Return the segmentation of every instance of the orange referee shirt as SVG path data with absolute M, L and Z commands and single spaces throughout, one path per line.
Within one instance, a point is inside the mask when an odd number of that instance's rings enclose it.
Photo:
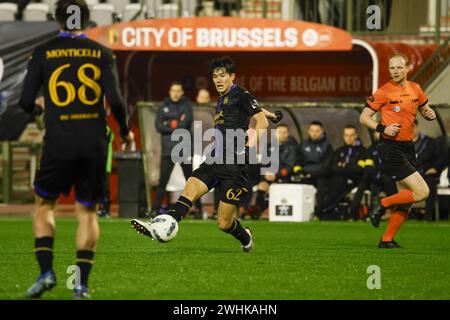
M 412 141 L 413 137 L 414 120 L 415 120 L 417 109 L 423 107 L 428 103 L 428 98 L 418 83 L 407 81 L 405 86 L 403 87 L 393 81 L 390 81 L 378 89 L 367 101 L 367 106 L 373 110 L 381 113 L 381 124 L 387 126 L 396 123 L 401 125 L 400 131 L 398 135 L 394 137 L 391 137 L 383 134 L 383 139 L 386 139 L 400 141 Z

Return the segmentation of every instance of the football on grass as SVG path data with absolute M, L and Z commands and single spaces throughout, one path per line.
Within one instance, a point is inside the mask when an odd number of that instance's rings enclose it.
M 150 231 L 154 239 L 160 242 L 168 242 L 175 238 L 177 234 L 178 230 L 178 224 L 176 220 L 172 216 L 165 214 L 158 216 L 154 218 L 151 224 L 151 229 Z

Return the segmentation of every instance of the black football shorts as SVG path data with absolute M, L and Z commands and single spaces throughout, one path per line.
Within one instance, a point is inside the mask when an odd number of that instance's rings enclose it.
M 199 168 L 194 171 L 191 176 L 200 180 L 206 184 L 209 190 L 213 188 L 219 188 L 220 201 L 238 206 L 246 194 L 249 190 L 248 165 L 244 164 L 210 164 L 202 163 Z
M 85 157 L 78 157 L 71 159 L 62 159 L 51 156 L 46 152 L 45 146 L 35 176 L 34 183 L 35 193 L 42 198 L 49 200 L 57 200 L 61 194 L 69 195 L 72 187 L 75 187 L 76 201 L 87 206 L 91 206 L 104 200 L 105 194 L 106 170 L 106 157 L 100 157 L 93 158 Z
M 402 180 L 417 171 L 419 167 L 416 157 L 413 143 L 409 141 L 397 141 L 382 139 L 378 145 L 379 150 L 382 162 L 382 170 L 396 181 Z

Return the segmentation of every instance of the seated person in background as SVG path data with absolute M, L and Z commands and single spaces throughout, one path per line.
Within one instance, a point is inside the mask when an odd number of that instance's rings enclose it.
M 275 182 L 280 183 L 286 183 L 291 181 L 291 177 L 295 163 L 296 155 L 297 141 L 289 135 L 289 130 L 286 124 L 278 124 L 276 129 L 279 145 L 279 167 L 278 172 L 274 173 L 267 172 L 258 185 L 258 189 L 256 199 L 256 209 L 253 218 L 257 220 L 267 207 L 267 202 L 266 198 L 270 184 Z
M 319 219 L 327 219 L 327 213 L 336 208 L 340 201 L 355 187 L 359 184 L 363 176 L 363 170 L 367 155 L 367 150 L 362 144 L 358 137 L 357 130 L 354 125 L 346 125 L 343 131 L 344 145 L 334 151 L 331 157 L 327 171 L 329 178 L 325 186 L 325 190 L 320 190 L 320 194 L 325 196 L 318 204 L 316 215 Z
M 369 205 L 369 211 L 379 203 L 372 203 L 376 200 L 380 198 L 379 194 L 383 191 L 387 197 L 398 192 L 396 186 L 395 182 L 390 175 L 389 175 L 382 170 L 382 161 L 377 147 L 380 135 L 380 132 L 373 131 L 374 143 L 367 149 L 367 157 L 364 163 L 363 177 L 358 186 L 351 205 L 351 211 L 354 220 L 360 219 L 359 210 L 362 198 L 366 190 L 370 190 L 371 194 L 371 202 Z
M 313 121 L 309 123 L 308 130 L 308 138 L 299 144 L 296 151 L 296 164 L 294 167 L 294 172 L 295 180 L 303 184 L 311 184 L 317 189 L 316 198 L 316 207 L 323 198 L 323 196 L 318 192 L 324 190 L 324 185 L 326 181 L 324 175 L 327 161 L 330 159 L 333 149 L 331 145 L 328 141 L 325 133 L 323 124 L 318 121 Z
M 432 221 L 435 216 L 435 203 L 437 199 L 437 187 L 439 183 L 440 175 L 445 166 L 445 155 L 442 155 L 436 140 L 428 136 L 420 131 L 417 120 L 415 120 L 414 123 L 413 139 L 416 156 L 419 166 L 419 173 L 422 175 L 428 186 L 430 191 L 429 195 L 426 201 L 425 214 L 424 218 L 428 221 Z
M 199 106 L 204 105 L 208 105 L 211 101 L 210 94 L 208 90 L 206 89 L 200 89 L 198 92 L 196 99 L 196 102 Z

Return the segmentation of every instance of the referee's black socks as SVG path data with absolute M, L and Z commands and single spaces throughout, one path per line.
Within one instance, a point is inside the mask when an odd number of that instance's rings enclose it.
M 80 284 L 87 287 L 88 285 L 88 278 L 92 268 L 93 262 L 94 252 L 89 250 L 78 250 L 77 252 L 77 256 L 76 265 L 79 267 L 80 271 Z
M 39 238 L 35 238 L 35 253 L 40 269 L 41 274 L 52 270 L 53 254 L 53 247 L 54 237 L 41 237 Z
M 168 214 L 172 216 L 178 222 L 182 220 L 189 212 L 189 211 L 192 206 L 192 202 L 184 196 L 180 196 L 174 206 L 174 209 L 169 211 Z
M 248 245 L 250 241 L 250 236 L 243 227 L 240 222 L 236 219 L 234 219 L 230 228 L 226 230 L 222 230 L 225 232 L 230 234 L 234 237 L 241 242 L 242 245 Z

